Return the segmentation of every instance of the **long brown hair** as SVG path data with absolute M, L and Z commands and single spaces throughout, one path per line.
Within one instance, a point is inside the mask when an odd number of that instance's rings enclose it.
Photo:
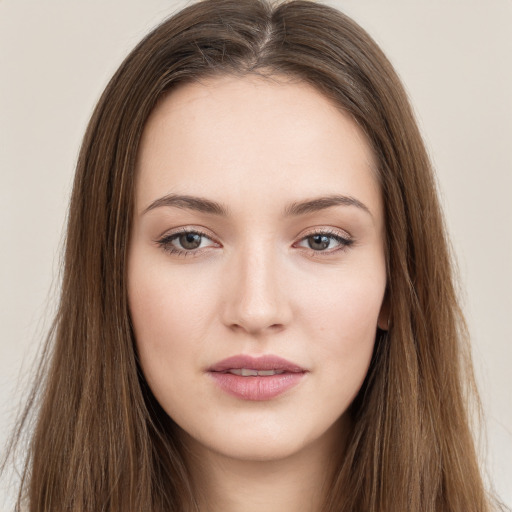
M 376 156 L 385 209 L 388 264 L 388 290 L 391 324 L 388 332 L 378 331 L 371 367 L 364 384 L 350 410 L 354 423 L 345 456 L 327 494 L 324 511 L 399 511 L 486 512 L 492 508 L 482 483 L 468 417 L 468 397 L 476 396 L 468 350 L 466 330 L 454 288 L 450 254 L 432 170 L 406 94 L 394 70 L 375 42 L 354 22 L 334 8 L 303 0 L 272 4 L 263 0 L 206 0 L 187 7 L 157 27 L 127 57 L 106 88 L 91 119 L 80 152 L 70 206 L 60 306 L 47 346 L 39 380 L 20 424 L 24 426 L 30 407 L 38 409 L 25 469 L 19 503 L 26 497 L 29 511 L 174 511 L 197 510 L 183 451 L 172 424 L 150 392 L 138 365 L 127 304 L 126 261 L 133 206 L 135 161 L 144 124 L 159 98 L 178 84 L 224 74 L 287 75 L 306 82 L 331 99 L 361 126 Z

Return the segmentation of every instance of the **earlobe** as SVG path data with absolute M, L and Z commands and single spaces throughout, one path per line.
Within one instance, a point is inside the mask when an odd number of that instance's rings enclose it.
M 377 324 L 378 328 L 384 331 L 388 331 L 390 326 L 390 302 L 389 297 L 387 291 L 382 303 L 379 315 Z

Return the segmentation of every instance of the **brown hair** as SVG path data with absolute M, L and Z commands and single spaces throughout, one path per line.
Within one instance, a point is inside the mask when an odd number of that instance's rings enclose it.
M 150 392 L 138 365 L 127 304 L 126 259 L 132 219 L 135 161 L 144 124 L 159 98 L 178 84 L 224 74 L 286 75 L 305 81 L 327 96 L 360 125 L 376 155 L 385 208 L 388 264 L 388 297 L 392 314 L 389 332 L 378 331 L 371 367 L 364 384 L 350 410 L 354 423 L 347 451 L 326 498 L 324 511 L 403 511 L 482 512 L 491 510 L 491 502 L 483 487 L 468 418 L 467 400 L 475 391 L 463 319 L 454 289 L 449 251 L 431 167 L 407 98 L 394 69 L 373 40 L 354 22 L 332 7 L 302 0 L 271 4 L 262 0 L 207 0 L 188 6 L 155 29 L 128 56 L 107 86 L 90 121 L 79 157 L 70 208 L 60 307 L 47 346 L 41 381 L 31 397 L 29 408 L 38 404 L 37 419 L 27 459 L 20 498 L 27 497 L 30 511 L 179 511 L 195 509 L 194 494 L 180 443 L 173 433 L 172 424 Z

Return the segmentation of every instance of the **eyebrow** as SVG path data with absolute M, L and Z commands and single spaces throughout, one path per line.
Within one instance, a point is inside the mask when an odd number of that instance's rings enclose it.
M 163 207 L 173 207 L 198 211 L 219 216 L 229 216 L 229 212 L 228 208 L 217 202 L 204 198 L 186 195 L 168 194 L 152 202 L 142 213 L 142 215 L 156 208 Z
M 230 214 L 229 208 L 222 204 L 205 198 L 187 195 L 177 194 L 168 194 L 152 202 L 142 213 L 143 214 L 160 207 L 173 207 L 201 212 L 227 218 Z M 363 203 L 354 197 L 342 195 L 329 195 L 292 203 L 286 206 L 284 210 L 284 216 L 286 217 L 303 215 L 323 210 L 336 206 L 351 206 L 359 208 L 373 217 L 368 207 Z
M 299 202 L 293 202 L 285 208 L 284 215 L 287 216 L 298 216 L 323 210 L 335 206 L 353 206 L 362 210 L 372 216 L 372 215 L 368 207 L 356 198 L 350 196 L 340 195 L 329 195 Z

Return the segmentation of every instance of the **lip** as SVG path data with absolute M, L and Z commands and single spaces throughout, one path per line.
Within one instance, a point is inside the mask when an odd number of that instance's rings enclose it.
M 211 372 L 223 372 L 230 369 L 236 369 L 247 368 L 264 371 L 267 370 L 280 370 L 292 373 L 296 373 L 305 372 L 306 370 L 298 365 L 283 358 L 269 354 L 257 357 L 244 354 L 239 354 L 220 361 L 207 369 Z
M 243 400 L 258 401 L 270 400 L 282 394 L 299 384 L 304 378 L 308 371 L 295 363 L 274 355 L 265 355 L 258 357 L 254 357 L 245 354 L 241 354 L 220 361 L 207 369 L 208 374 L 224 392 Z M 267 376 L 242 376 L 228 373 L 228 370 L 241 368 L 263 371 L 276 370 L 284 373 Z

